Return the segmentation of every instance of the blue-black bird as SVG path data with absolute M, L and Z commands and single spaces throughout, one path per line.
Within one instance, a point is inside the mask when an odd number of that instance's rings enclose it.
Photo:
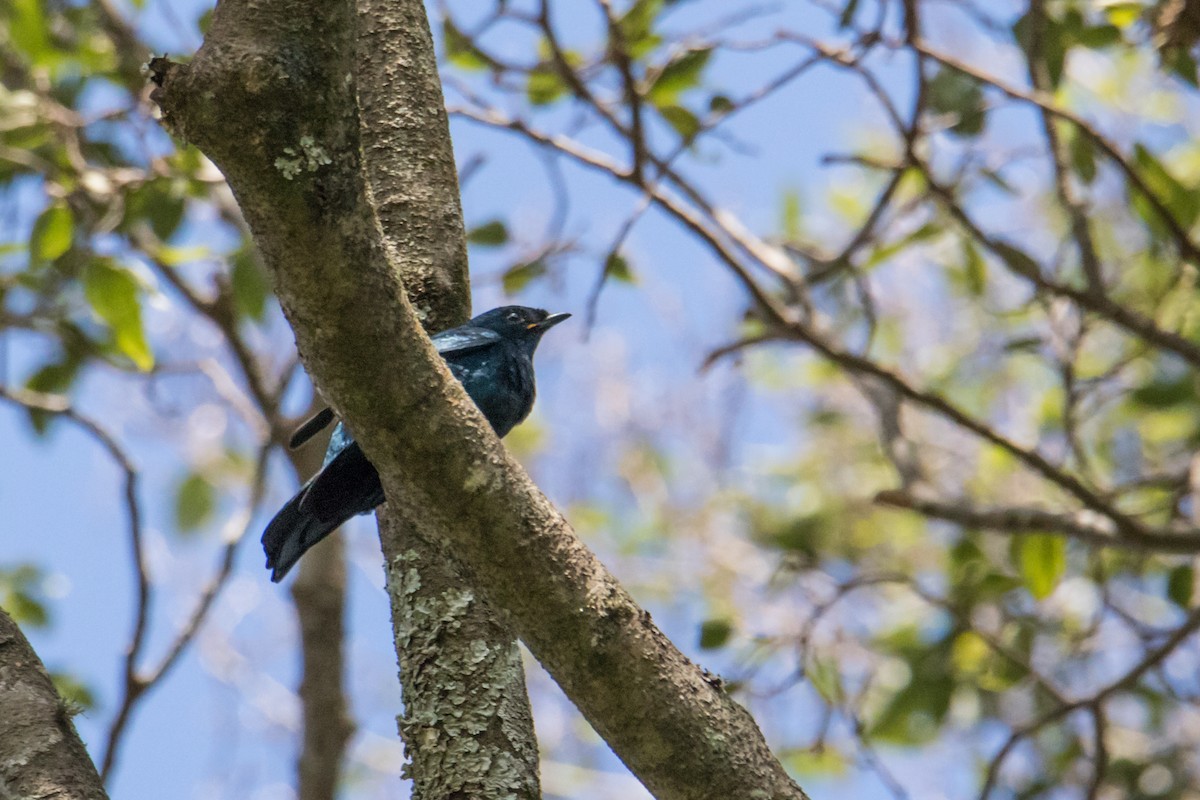
M 529 414 L 535 399 L 534 353 L 544 333 L 572 315 L 566 313 L 550 314 L 544 310 L 518 306 L 504 306 L 481 314 L 462 326 L 435 334 L 431 341 L 498 435 L 503 437 Z M 341 421 L 334 431 L 322 467 L 276 515 L 264 531 L 262 542 L 273 581 L 280 581 L 305 551 L 354 515 L 368 513 L 385 500 L 379 476 Z M 304 423 L 293 436 L 289 444 L 295 448 L 327 426 L 335 416 L 328 408 Z

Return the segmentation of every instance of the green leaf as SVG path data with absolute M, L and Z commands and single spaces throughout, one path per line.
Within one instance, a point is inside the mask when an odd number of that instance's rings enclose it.
M 763 520 L 756 527 L 756 537 L 767 544 L 784 550 L 798 552 L 813 557 L 819 552 L 827 538 L 830 525 L 828 516 L 819 512 L 805 515 L 793 516 L 778 520 L 772 519 Z
M 126 199 L 126 210 L 122 225 L 123 229 L 130 230 L 139 224 L 148 223 L 157 238 L 164 242 L 169 240 L 181 224 L 186 206 L 184 194 L 186 187 L 181 184 L 172 183 L 169 179 L 162 178 L 147 182 L 129 193 Z
M 1198 76 L 1197 62 L 1188 49 L 1181 47 L 1163 48 L 1159 53 L 1162 66 L 1169 72 L 1195 88 L 1200 88 L 1200 76 Z
M 0 569 L 0 606 L 20 625 L 31 627 L 44 627 L 49 624 L 49 612 L 41 596 L 44 572 L 37 565 L 25 563 L 14 567 Z
M 505 224 L 500 220 L 491 220 L 467 232 L 467 241 L 473 244 L 490 247 L 502 246 L 509 241 L 509 235 Z
M 502 278 L 502 286 L 506 294 L 512 295 L 517 293 L 533 280 L 545 274 L 547 270 L 547 265 L 541 258 L 534 261 L 515 265 L 505 272 Z
M 1193 567 L 1187 563 L 1173 568 L 1168 574 L 1167 595 L 1172 602 L 1184 609 L 1190 609 L 1194 590 L 1195 579 Z
M 475 71 L 486 69 L 490 64 L 474 44 L 472 40 L 460 31 L 448 15 L 443 20 L 442 32 L 443 45 L 446 58 L 451 64 L 465 70 Z
M 829 659 L 825 659 L 814 656 L 806 667 L 804 674 L 810 686 L 819 693 L 824 700 L 830 703 L 838 703 L 845 697 L 845 693 L 837 663 Z
M 32 259 L 37 262 L 48 262 L 57 259 L 70 249 L 74 231 L 74 220 L 72 212 L 65 203 L 55 203 L 46 208 L 35 221 L 30 238 L 29 248 Z
M 685 51 L 675 57 L 663 68 L 648 91 L 648 99 L 656 106 L 676 105 L 679 95 L 691 88 L 698 86 L 702 73 L 712 54 L 712 48 L 699 48 Z
M 979 634 L 969 630 L 961 633 L 954 639 L 951 650 L 951 661 L 955 669 L 961 673 L 976 674 L 984 669 L 991 655 L 991 649 L 987 643 Z
M 986 263 L 973 240 L 969 238 L 963 238 L 963 262 L 966 287 L 973 297 L 982 297 L 986 289 L 987 273 Z
M 1069 127 L 1068 152 L 1070 163 L 1072 168 L 1085 184 L 1091 184 L 1096 177 L 1097 171 L 1094 148 L 1090 139 L 1073 127 Z
M 1017 274 L 1032 278 L 1039 278 L 1041 270 L 1039 265 L 1033 258 L 1017 247 L 1004 242 L 994 242 L 993 246 L 996 252 L 1010 269 Z
M 734 109 L 735 105 L 733 101 L 727 96 L 723 94 L 714 94 L 709 101 L 709 109 L 712 114 L 725 114 Z
M 196 473 L 189 473 L 179 484 L 176 491 L 174 510 L 176 527 L 182 534 L 193 533 L 211 519 L 216 507 L 216 495 L 214 487 L 202 476 Z
M 1194 379 L 1189 374 L 1175 378 L 1159 377 L 1134 389 L 1130 396 L 1138 404 L 1148 408 L 1159 409 L 1166 409 L 1185 403 L 1195 403 L 1197 396 Z
M 1056 89 L 1061 81 L 1064 69 L 1067 51 L 1072 42 L 1070 33 L 1065 26 L 1053 18 L 1044 15 L 1040 21 L 1034 18 L 1036 11 L 1030 11 L 1018 19 L 1012 28 L 1015 40 L 1029 58 L 1035 54 L 1033 46 L 1033 33 L 1035 29 L 1040 29 L 1041 38 L 1038 49 L 1045 65 L 1052 89 Z
M 999 190 L 1011 196 L 1017 196 L 1020 194 L 998 171 L 984 167 L 979 170 L 980 175 Z
M 1041 600 L 1049 596 L 1057 585 L 1065 572 L 1066 566 L 1066 544 L 1063 537 L 1049 534 L 1032 534 L 1022 537 L 1019 548 L 1020 572 L 1027 588 L 1035 599 Z
M 61 360 L 47 364 L 39 368 L 26 382 L 26 388 L 38 392 L 49 394 L 63 394 L 67 392 L 78 375 L 81 364 L 80 359 L 66 356 Z M 30 422 L 36 434 L 44 436 L 54 415 L 39 409 L 29 409 Z
M 108 260 L 96 259 L 89 263 L 83 274 L 84 293 L 95 314 L 109 326 L 117 350 L 127 356 L 140 370 L 147 371 L 153 366 L 154 358 L 144 334 L 139 299 L 139 284 L 132 274 L 126 270 L 113 266 Z
M 880 714 L 869 730 L 870 738 L 890 743 L 910 745 L 928 741 L 936 735 L 938 728 L 948 712 L 955 682 L 946 669 L 946 648 L 940 644 L 937 649 L 911 663 L 912 677 L 908 686 L 896 694 Z
M 1078 40 L 1081 45 L 1097 51 L 1122 42 L 1121 29 L 1114 25 L 1092 25 L 1079 32 Z
M 1040 354 L 1045 343 L 1041 335 L 1033 334 L 1034 335 L 1019 336 L 1012 338 L 1006 340 L 1003 345 L 1003 350 L 1008 353 L 1020 353 L 1024 352 L 1029 353 Z
M 266 303 L 271 291 L 269 282 L 253 253 L 247 248 L 242 248 L 233 255 L 230 270 L 230 279 L 235 309 L 240 316 L 247 317 L 257 322 L 261 322 L 265 319 Z
M 944 227 L 934 221 L 930 221 L 892 243 L 881 246 L 874 251 L 864 264 L 864 268 L 870 268 L 887 261 L 895 255 L 911 246 L 937 237 L 945 231 Z
M 696 116 L 687 109 L 681 106 L 674 105 L 659 108 L 660 113 L 664 119 L 679 135 L 685 143 L 690 143 L 700 131 L 700 123 Z
M 780 759 L 790 773 L 794 773 L 804 778 L 820 778 L 841 777 L 849 772 L 849 756 L 834 747 L 827 746 L 813 749 L 797 749 L 781 753 Z
M 1143 11 L 1143 5 L 1139 2 L 1109 2 L 1104 5 L 1104 13 L 1109 23 L 1120 29 L 1127 28 L 1138 21 Z
M 2 608 L 16 621 L 25 626 L 39 628 L 48 626 L 49 618 L 46 606 L 28 594 L 18 590 L 14 590 L 6 594 L 3 598 Z
M 636 283 L 636 278 L 631 269 L 627 259 L 617 252 L 611 252 L 606 259 L 604 267 L 604 276 L 606 279 L 611 278 L 624 283 L 631 284 Z
M 789 189 L 783 193 L 780 215 L 782 232 L 787 239 L 794 242 L 799 240 L 802 234 L 802 215 L 800 193 L 794 189 Z
M 971 137 L 979 135 L 984 129 L 986 121 L 983 92 L 979 84 L 972 78 L 953 69 L 942 68 L 927 85 L 930 108 L 940 113 L 953 115 L 958 120 L 951 126 L 950 131 L 962 137 Z
M 551 104 L 566 94 L 568 87 L 556 71 L 548 67 L 540 67 L 530 72 L 527 85 L 527 96 L 531 104 L 538 106 Z
M 701 624 L 699 638 L 699 648 L 704 649 L 716 649 L 726 645 L 734 630 L 732 623 L 726 619 L 708 619 Z
M 10 0 L 9 13 L 5 15 L 9 38 L 19 51 L 22 51 L 32 65 L 43 66 L 54 60 L 56 56 L 53 46 L 47 34 L 50 29 L 45 18 L 44 6 L 41 0 Z
M 662 39 L 653 32 L 653 27 L 663 8 L 663 0 L 636 0 L 619 19 L 618 23 L 627 52 L 632 59 L 636 60 L 644 56 L 656 47 Z
M 1191 188 L 1186 186 L 1171 174 L 1157 157 L 1147 148 L 1139 143 L 1134 147 L 1134 160 L 1139 172 L 1150 189 L 1164 204 L 1177 221 L 1185 228 L 1189 228 L 1195 223 L 1200 212 L 1200 196 Z
M 1121 29 L 1112 24 L 1102 24 L 1100 25 L 1083 27 L 1075 36 L 1076 41 L 1085 47 L 1092 49 L 1103 49 L 1117 44 L 1122 41 Z

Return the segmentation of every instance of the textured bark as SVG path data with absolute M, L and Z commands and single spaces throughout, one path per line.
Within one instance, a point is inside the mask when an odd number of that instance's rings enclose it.
M 537 747 L 520 654 L 510 634 L 476 592 L 465 583 L 446 544 L 423 536 L 419 522 L 406 514 L 407 509 L 398 506 L 379 519 L 385 553 L 393 553 L 386 566 L 405 703 L 400 730 L 410 761 L 406 774 L 414 780 L 413 799 L 482 797 L 487 798 L 540 798 Z
M 432 348 L 381 243 L 360 169 L 351 59 L 354 12 L 345 3 L 222 0 L 205 43 L 190 64 L 159 68 L 164 86 L 157 96 L 166 122 L 205 150 L 228 177 L 276 283 L 310 375 L 350 426 L 381 475 L 386 494 L 420 511 L 422 530 L 438 530 L 467 570 L 471 583 L 506 614 L 513 628 L 630 769 L 658 798 L 804 798 L 773 756 L 749 714 L 724 694 L 718 681 L 685 659 L 575 536 L 569 526 L 514 462 Z M 411 163 L 400 174 L 420 174 L 427 152 L 398 153 Z M 429 48 L 428 39 L 415 36 L 408 46 Z M 404 7 L 420 8 L 419 0 L 393 0 Z M 417 221 L 412 236 L 422 239 Z M 452 183 L 436 191 L 456 191 Z
M 389 0 L 359 0 L 358 11 L 359 26 L 356 83 L 361 120 L 363 156 L 366 178 L 391 262 L 398 265 L 406 292 L 425 328 L 432 333 L 463 323 L 470 315 L 470 289 L 465 238 L 456 167 L 428 21 L 421 3 L 400 3 Z
M 354 728 L 347 706 L 344 687 L 344 662 L 346 574 L 345 543 L 341 536 L 333 535 L 314 547 L 301 562 L 298 577 L 291 589 L 300 629 L 303 673 L 299 691 L 303 716 L 303 739 L 297 766 L 297 796 L 299 800 L 331 800 L 335 798 L 346 747 Z M 327 437 L 319 437 L 299 450 L 289 452 L 289 458 L 300 479 L 304 480 L 320 467 Z
M 468 796 L 540 798 L 538 749 L 516 636 L 463 577 L 437 530 L 422 530 L 420 511 L 402 507 L 402 500 L 391 502 L 380 511 L 380 531 L 405 710 L 397 722 L 406 747 L 415 800 Z M 428 22 L 421 4 L 363 0 L 358 5 L 359 32 L 356 83 L 359 104 L 365 175 L 390 261 L 398 266 L 405 291 L 426 330 L 432 332 L 463 323 L 470 315 L 470 294 L 465 237 L 455 163 Z
M 78 735 L 71 720 L 71 712 L 56 691 L 43 665 L 13 620 L 0 609 L 0 797 L 24 800 L 100 800 L 107 797 L 97 771 Z

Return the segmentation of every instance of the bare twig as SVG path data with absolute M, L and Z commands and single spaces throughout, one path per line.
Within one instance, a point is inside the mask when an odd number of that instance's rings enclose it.
M 1192 239 L 1183 225 L 1150 187 L 1116 145 L 1104 136 L 1090 123 L 1075 113 L 1056 104 L 1052 98 L 1040 91 L 1027 91 L 1014 86 L 999 78 L 940 51 L 920 40 L 910 44 L 890 43 L 895 47 L 911 46 L 916 51 L 948 67 L 993 87 L 1010 98 L 1032 104 L 1049 114 L 1070 123 L 1119 169 L 1129 183 L 1154 209 L 1155 213 L 1169 230 L 1182 257 L 1194 263 L 1200 262 L 1200 248 Z
M 128 456 L 110 433 L 89 417 L 75 410 L 65 398 L 8 387 L 0 387 L 0 398 L 24 408 L 43 412 L 68 419 L 86 432 L 102 446 L 123 474 L 124 498 L 128 519 L 128 535 L 135 572 L 135 613 L 133 630 L 124 660 L 122 693 L 125 698 L 135 698 L 147 688 L 143 678 L 138 674 L 137 664 L 145 644 L 152 602 L 152 590 L 146 568 L 141 513 L 137 498 L 138 473 Z M 115 757 L 115 741 L 110 732 L 109 742 L 105 749 L 100 774 L 102 779 L 106 781 Z M 123 701 L 112 728 L 123 727 L 128 715 L 127 703 Z
M 1104 702 L 1116 695 L 1131 690 L 1146 673 L 1160 664 L 1194 633 L 1200 629 L 1200 607 L 1190 613 L 1184 623 L 1173 631 L 1171 635 L 1160 645 L 1152 650 L 1135 665 L 1114 681 L 1088 697 L 1056 706 L 1026 725 L 1013 731 L 989 764 L 980 795 L 980 800 L 987 800 L 996 786 L 1003 763 L 1021 741 L 1081 709 L 1096 709 L 1095 713 L 1099 715 Z M 1101 743 L 1095 755 L 1098 771 L 1107 756 L 1107 752 Z M 1097 742 L 1101 741 L 1102 731 L 1102 722 L 1097 722 Z M 1093 784 L 1099 782 L 1103 777 L 1094 777 Z
M 1089 520 L 1086 513 L 1066 513 L 1019 507 L 982 509 L 971 506 L 968 502 L 951 503 L 917 495 L 911 492 L 890 490 L 877 493 L 874 501 L 883 505 L 911 510 L 931 518 L 952 522 L 961 526 L 1008 534 L 1019 534 L 1053 531 L 1088 544 L 1136 551 L 1187 554 L 1200 552 L 1200 531 L 1189 529 L 1174 532 L 1144 529 L 1137 535 L 1122 537 L 1106 519 Z

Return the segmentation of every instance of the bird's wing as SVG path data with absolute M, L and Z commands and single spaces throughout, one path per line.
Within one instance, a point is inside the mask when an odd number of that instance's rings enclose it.
M 308 485 L 298 506 L 300 512 L 311 515 L 323 522 L 342 522 L 357 514 L 366 513 L 384 501 L 383 493 L 378 474 L 355 442 L 351 442 L 333 456 Z
M 447 359 L 489 347 L 501 341 L 502 337 L 497 333 L 488 329 L 464 326 L 457 328 L 453 328 L 434 335 L 432 340 L 439 354 Z
M 331 436 L 323 462 L 323 467 L 328 465 L 340 452 L 355 442 L 345 424 L 339 421 L 334 430 Z
M 329 425 L 335 416 L 333 410 L 327 407 L 314 415 L 300 425 L 294 432 L 289 440 L 289 449 L 296 449 L 305 443 L 315 435 Z

